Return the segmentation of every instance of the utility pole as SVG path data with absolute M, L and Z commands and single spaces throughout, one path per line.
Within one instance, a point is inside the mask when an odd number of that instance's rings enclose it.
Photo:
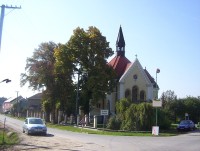
M 3 26 L 3 22 L 5 14 L 5 8 L 12 9 L 21 9 L 21 5 L 20 7 L 14 6 L 10 5 L 12 6 L 3 5 L 1 7 L 0 5 L 1 9 L 1 13 L 0 24 L 0 51 L 1 49 L 1 44 L 2 34 Z

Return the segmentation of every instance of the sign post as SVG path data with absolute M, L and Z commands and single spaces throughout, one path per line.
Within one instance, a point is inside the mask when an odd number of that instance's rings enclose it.
M 187 113 L 185 113 L 185 120 L 189 120 L 189 114 Z
M 3 135 L 2 142 L 4 145 L 5 142 L 4 141 L 5 129 L 6 118 L 5 117 L 4 122 Z
M 107 114 L 108 116 L 108 110 L 101 110 L 101 115 L 103 115 L 104 116 L 103 123 L 103 132 L 104 130 L 105 117 Z
M 157 126 L 157 109 L 158 107 L 162 107 L 162 101 L 158 100 L 153 100 L 153 107 L 157 108 L 156 109 L 156 126 L 153 126 L 152 129 L 152 135 L 159 135 L 159 126 Z

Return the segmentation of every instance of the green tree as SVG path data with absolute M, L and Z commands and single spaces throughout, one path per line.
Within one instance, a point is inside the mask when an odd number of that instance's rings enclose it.
M 46 100 L 43 100 L 42 103 L 42 110 L 45 111 L 46 116 L 45 117 L 45 121 L 48 122 L 50 121 L 49 116 L 50 118 L 50 114 L 51 108 L 50 101 Z
M 199 112 L 200 104 L 200 100 L 198 98 L 192 97 L 189 97 L 185 98 L 174 100 L 167 102 L 166 103 L 164 108 L 164 112 L 166 113 L 170 120 L 174 122 L 175 123 L 179 122 L 181 120 L 185 119 L 185 113 L 187 113 L 189 114 L 189 118 L 196 122 L 200 121 L 200 110 Z
M 107 60 L 113 53 L 112 49 L 109 46 L 109 44 L 106 39 L 100 32 L 96 27 L 88 27 L 90 28 L 86 31 L 80 28 L 75 29 L 73 34 L 70 39 L 65 45 L 61 44 L 55 44 L 54 42 L 42 43 L 39 46 L 39 48 L 35 49 L 32 57 L 27 58 L 27 62 L 25 72 L 21 74 L 21 86 L 24 86 L 28 81 L 30 87 L 34 90 L 40 90 L 41 88 L 45 88 L 45 91 L 43 92 L 44 108 L 47 113 L 52 113 L 53 123 L 55 120 L 55 114 L 56 110 L 62 110 L 70 112 L 74 109 L 75 103 L 74 98 L 75 94 L 75 90 L 78 91 L 81 90 L 80 97 L 82 100 L 79 105 L 83 105 L 83 109 L 87 112 L 89 111 L 89 100 L 93 100 L 90 102 L 94 105 L 101 97 L 101 99 L 105 98 L 105 94 L 111 92 L 114 86 L 115 82 L 114 77 L 115 77 L 115 73 L 113 69 L 107 65 Z M 73 82 L 74 75 L 78 72 L 80 75 L 80 86 L 79 90 L 77 90 Z M 57 102 L 60 105 L 56 107 Z M 44 107 L 47 105 L 49 107 Z
M 58 110 L 64 111 L 67 115 L 67 113 L 69 114 L 73 112 L 74 109 L 75 111 L 75 104 L 73 100 L 74 92 L 75 87 L 73 83 L 73 71 L 75 67 L 74 66 L 74 60 L 72 52 L 66 45 L 59 44 L 59 45 L 55 50 L 54 56 L 56 61 L 55 62 L 55 66 L 56 80 L 55 78 L 57 85 L 58 85 L 57 90 L 58 93 L 57 98 L 59 101 L 60 105 L 58 108 Z
M 177 100 L 177 96 L 174 91 L 170 90 L 166 90 L 168 91 L 162 93 L 161 98 L 161 99 L 163 103 L 163 107 L 165 107 L 166 103 L 172 101 Z
M 55 69 L 54 64 L 55 64 L 54 51 L 57 46 L 58 45 L 53 42 L 49 42 L 47 43 L 41 43 L 39 46 L 39 48 L 34 50 L 33 55 L 32 57 L 28 58 L 27 57 L 27 61 L 25 69 L 26 72 L 21 74 L 21 78 L 20 83 L 21 81 L 21 86 L 24 86 L 28 81 L 29 83 L 29 87 L 30 87 L 34 90 L 40 90 L 40 89 L 45 87 L 46 89 L 44 92 L 46 100 L 50 101 L 50 105 L 51 105 L 50 109 L 52 113 L 53 117 L 53 123 L 55 119 L 55 102 L 57 93 L 56 92 L 57 84 L 55 79 L 56 77 L 54 69 Z
M 112 68 L 107 65 L 107 60 L 113 53 L 112 49 L 109 46 L 109 42 L 107 42 L 106 37 L 104 37 L 96 27 L 89 27 L 89 29 L 85 31 L 84 29 L 78 27 L 74 30 L 73 34 L 70 39 L 66 45 L 71 51 L 73 61 L 74 65 L 74 72 L 78 72 L 80 75 L 80 81 L 79 81 L 81 91 L 80 96 L 81 100 L 80 105 L 84 106 L 84 110 L 88 112 L 89 110 L 89 100 L 92 100 L 93 105 L 94 104 L 101 98 L 105 98 L 105 93 L 111 91 L 114 82 L 115 73 Z
M 24 86 L 28 81 L 29 83 L 29 87 L 33 89 L 34 90 L 39 90 L 45 86 L 47 89 L 53 84 L 50 82 L 54 80 L 54 64 L 55 60 L 53 56 L 54 52 L 54 50 L 57 46 L 55 43 L 51 42 L 48 43 L 41 43 L 39 46 L 39 48 L 34 50 L 33 55 L 32 57 L 28 58 L 27 57 L 27 61 L 25 69 L 26 72 L 21 74 L 21 86 Z
M 197 123 L 200 121 L 200 110 L 199 112 L 200 106 L 200 100 L 198 98 L 192 97 L 188 97 L 183 100 L 185 105 L 185 113 L 183 114 L 184 116 L 186 112 L 187 114 L 188 112 L 189 118 L 189 119 L 193 120 L 196 124 Z

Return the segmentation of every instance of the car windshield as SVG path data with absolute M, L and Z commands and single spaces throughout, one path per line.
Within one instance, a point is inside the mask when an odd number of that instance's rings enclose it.
M 189 124 L 190 122 L 191 121 L 184 120 L 183 122 L 182 120 L 180 124 Z
M 43 124 L 43 121 L 40 119 L 29 119 L 29 124 Z

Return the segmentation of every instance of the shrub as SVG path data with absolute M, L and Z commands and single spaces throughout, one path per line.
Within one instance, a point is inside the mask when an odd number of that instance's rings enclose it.
M 162 129 L 166 129 L 164 130 L 169 129 L 170 129 L 171 125 L 172 122 L 170 120 L 166 113 L 163 109 L 159 110 L 158 111 L 158 124 L 161 130 Z
M 119 130 L 121 126 L 121 122 L 120 118 L 116 116 L 112 116 L 111 118 L 110 116 L 108 123 L 107 122 L 107 127 L 108 129 Z
M 118 129 L 132 131 L 147 131 L 151 130 L 152 126 L 155 124 L 155 120 L 156 116 L 154 110 L 155 112 L 155 108 L 153 108 L 151 103 L 144 102 L 139 104 L 131 103 L 131 101 L 127 99 L 124 98 L 117 102 L 116 107 L 117 112 L 117 116 L 110 118 L 109 122 L 108 123 L 107 128 L 114 129 L 114 130 Z M 158 125 L 159 125 L 161 129 L 169 129 L 171 124 L 171 122 L 168 117 L 166 113 L 163 109 L 158 109 Z

